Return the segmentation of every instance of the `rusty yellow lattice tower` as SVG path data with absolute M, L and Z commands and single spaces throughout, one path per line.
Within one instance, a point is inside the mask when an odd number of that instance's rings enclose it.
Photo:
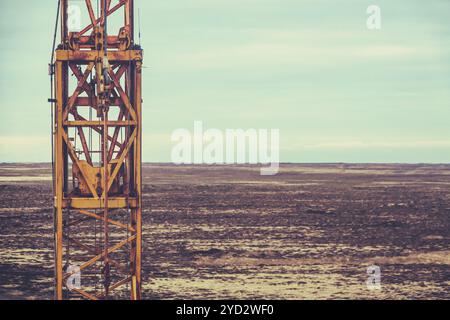
M 55 52 L 50 71 L 55 78 L 53 104 L 54 119 L 53 124 L 54 187 L 55 261 L 55 299 L 81 298 L 94 299 L 112 299 L 119 298 L 140 299 L 141 293 L 141 88 L 142 49 L 134 41 L 133 0 L 99 0 L 94 4 L 91 0 L 79 1 L 89 23 L 77 31 L 69 31 L 69 0 L 59 0 L 58 5 L 60 14 L 61 42 Z M 67 285 L 74 276 L 80 276 L 81 284 Z

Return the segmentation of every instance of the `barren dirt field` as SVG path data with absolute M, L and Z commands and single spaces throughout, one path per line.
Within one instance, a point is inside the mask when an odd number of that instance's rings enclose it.
M 178 166 L 148 163 L 144 167 L 144 211 L 143 294 L 146 299 L 406 299 L 450 299 L 450 165 L 282 165 L 278 176 L 260 177 L 258 167 L 244 166 Z M 51 299 L 53 287 L 53 250 L 50 167 L 46 165 L 24 165 L 2 164 L 0 168 L 0 299 Z M 373 264 L 381 266 L 381 290 L 369 290 L 366 285 L 367 267 Z

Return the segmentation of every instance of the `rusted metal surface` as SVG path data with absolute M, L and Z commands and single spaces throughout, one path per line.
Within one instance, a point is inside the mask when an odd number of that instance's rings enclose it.
M 55 298 L 60 300 L 73 298 L 100 299 L 114 299 L 118 298 L 141 299 L 141 228 L 141 195 L 142 191 L 141 174 L 141 104 L 142 100 L 141 87 L 142 49 L 134 43 L 133 0 L 100 0 L 101 10 L 96 14 L 94 0 L 85 0 L 86 7 L 84 13 L 91 22 L 79 32 L 71 32 L 68 28 L 68 0 L 61 0 L 61 42 L 57 48 L 54 61 L 56 102 L 55 107 L 54 133 L 55 245 Z M 66 272 L 69 265 L 81 268 L 82 287 L 69 289 L 66 282 L 73 274 Z M 116 35 L 108 34 L 108 18 L 112 15 L 122 15 L 123 24 Z M 93 235 L 89 243 L 77 240 L 77 231 Z M 90 275 L 85 282 L 83 276 L 86 272 Z

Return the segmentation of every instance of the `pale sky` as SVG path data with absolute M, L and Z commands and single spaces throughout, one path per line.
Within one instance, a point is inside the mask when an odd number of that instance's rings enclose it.
M 170 140 L 171 133 L 178 128 L 193 129 L 194 121 L 203 121 L 207 128 L 230 129 L 280 129 L 280 157 L 282 162 L 450 162 L 450 0 L 387 0 L 381 1 L 345 0 L 136 0 L 136 6 L 141 8 L 142 45 L 144 49 L 144 161 L 168 162 L 173 144 Z M 50 160 L 50 133 L 49 78 L 47 74 L 57 1 L 53 0 L 34 1 L 0 1 L 0 49 L 0 162 L 46 162 Z M 382 30 L 368 30 L 366 8 L 373 4 L 380 6 L 382 15 Z

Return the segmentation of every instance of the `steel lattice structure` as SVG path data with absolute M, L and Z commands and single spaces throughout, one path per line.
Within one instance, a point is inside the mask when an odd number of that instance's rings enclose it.
M 55 58 L 50 70 L 55 79 L 53 104 L 54 124 L 53 128 L 55 235 L 55 299 L 77 298 L 98 299 L 111 299 L 120 298 L 141 299 L 141 191 L 141 78 L 143 51 L 134 42 L 133 0 L 100 0 L 95 4 L 88 0 L 81 2 L 89 24 L 76 33 L 69 30 L 69 0 L 60 0 L 61 41 L 55 52 Z M 78 267 L 81 272 L 81 286 L 67 288 L 67 281 L 75 276 L 72 266 Z M 115 25 L 117 32 L 111 31 Z

